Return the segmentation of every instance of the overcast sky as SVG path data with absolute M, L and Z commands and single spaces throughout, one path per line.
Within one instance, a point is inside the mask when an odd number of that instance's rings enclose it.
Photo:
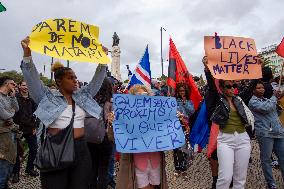
M 169 36 L 172 37 L 178 49 L 190 72 L 194 74 L 201 74 L 203 70 L 201 60 L 204 54 L 204 45 L 203 37 L 206 35 L 213 35 L 215 31 L 220 35 L 227 35 L 245 37 L 249 37 L 255 39 L 256 45 L 259 50 L 263 47 L 280 42 L 284 34 L 284 16 L 283 12 L 284 0 L 171 0 L 80 0 L 0 0 L 8 11 L 0 13 L 0 68 L 8 70 L 20 70 L 19 66 L 22 55 L 20 44 L 21 39 L 30 34 L 32 27 L 41 21 L 50 18 L 70 18 L 90 24 L 96 25 L 100 27 L 100 41 L 111 50 L 112 43 L 112 36 L 115 30 L 120 38 L 121 58 L 121 70 L 123 79 L 127 78 L 126 64 L 129 64 L 131 69 L 134 69 L 144 52 L 146 45 L 149 45 L 150 60 L 152 73 L 152 77 L 157 77 L 161 75 L 160 51 L 160 27 L 162 26 L 167 30 L 163 34 L 163 54 L 164 60 L 168 60 Z M 96 64 L 71 62 L 71 66 L 75 71 L 79 79 L 83 81 L 90 80 L 96 67 Z M 43 64 L 47 65 L 46 77 L 50 75 L 49 68 L 51 58 L 46 56 L 33 53 L 35 63 L 40 72 L 43 72 Z M 164 69 L 164 74 L 167 74 L 167 62 L 165 62 Z

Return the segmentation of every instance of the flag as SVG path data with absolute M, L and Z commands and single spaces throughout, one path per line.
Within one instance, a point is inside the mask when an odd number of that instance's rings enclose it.
M 202 97 L 199 92 L 197 86 L 196 86 L 192 76 L 188 71 L 185 64 L 176 48 L 175 44 L 174 43 L 170 37 L 169 63 L 167 84 L 170 88 L 171 95 L 174 96 L 176 87 L 176 84 L 180 83 L 184 83 L 188 85 L 188 86 L 191 90 L 190 98 L 194 105 L 195 110 L 197 109 L 202 99 Z
M 278 46 L 275 52 L 280 56 L 284 58 L 284 36 L 281 42 Z
M 206 105 L 205 101 L 203 101 L 198 112 L 196 119 L 191 129 L 189 139 L 191 146 L 193 146 L 195 150 L 196 153 L 197 145 L 202 149 L 205 147 L 208 142 L 209 130 L 207 118 L 207 112 Z
M 132 85 L 139 84 L 144 85 L 150 88 L 151 88 L 151 74 L 149 58 L 148 48 L 148 44 L 145 51 L 145 52 L 142 58 L 134 71 L 134 72 L 129 82 L 127 89 L 130 89 Z
M 0 1 L 0 12 L 6 11 L 7 10 L 1 3 Z

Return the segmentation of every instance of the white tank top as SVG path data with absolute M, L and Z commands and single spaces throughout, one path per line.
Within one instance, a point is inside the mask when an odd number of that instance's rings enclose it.
M 69 124 L 71 120 L 72 116 L 72 105 L 68 105 L 68 106 L 62 113 L 53 123 L 49 125 L 49 128 L 57 128 L 62 129 L 66 128 Z M 78 106 L 75 105 L 75 114 L 73 128 L 83 128 L 84 126 L 84 121 L 86 114 L 86 113 L 83 109 Z

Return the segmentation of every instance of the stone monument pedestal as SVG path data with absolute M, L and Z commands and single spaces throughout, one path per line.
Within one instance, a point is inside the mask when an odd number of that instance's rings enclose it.
M 111 53 L 112 59 L 111 68 L 111 72 L 112 76 L 119 80 L 120 81 L 122 81 L 120 70 L 120 52 L 121 54 L 120 47 L 118 46 L 113 46 L 112 52 Z

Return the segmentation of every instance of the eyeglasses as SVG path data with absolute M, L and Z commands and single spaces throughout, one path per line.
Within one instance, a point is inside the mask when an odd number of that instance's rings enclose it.
M 234 88 L 234 86 L 232 85 L 225 85 L 225 88 L 230 89 Z

